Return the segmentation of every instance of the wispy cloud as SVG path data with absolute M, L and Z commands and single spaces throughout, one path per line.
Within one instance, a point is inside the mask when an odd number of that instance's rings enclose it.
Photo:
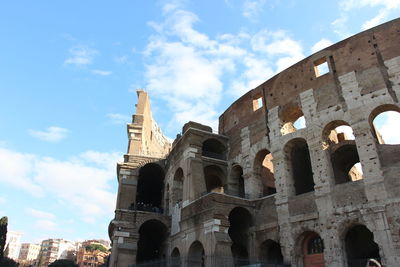
M 41 219 L 53 220 L 57 217 L 54 214 L 47 212 L 31 208 L 26 208 L 25 211 L 28 215 Z
M 266 3 L 266 0 L 245 0 L 243 4 L 243 10 L 242 15 L 247 18 L 251 21 L 256 21 L 260 13 L 262 13 Z
M 0 147 L 0 181 L 2 185 L 15 187 L 32 195 L 38 197 L 48 196 L 57 200 L 58 205 L 72 207 L 80 214 L 82 219 L 86 218 L 104 216 L 111 214 L 114 208 L 115 202 L 115 194 L 110 187 L 109 182 L 115 179 L 115 163 L 121 160 L 122 153 L 104 153 L 96 151 L 88 151 L 64 161 L 59 160 L 49 157 L 42 157 L 35 155 L 30 155 L 21 153 Z M 39 218 L 40 225 L 47 225 L 51 226 L 55 220 L 55 216 L 48 212 L 43 211 L 27 207 L 26 212 L 35 217 Z M 19 164 L 24 161 L 23 165 Z
M 132 119 L 131 116 L 126 115 L 117 113 L 109 113 L 105 115 L 110 119 L 113 124 L 125 124 L 129 123 Z
M 144 51 L 146 66 L 146 72 L 145 77 L 148 82 L 145 88 L 153 95 L 166 101 L 169 108 L 172 113 L 172 118 L 166 130 L 177 129 L 177 125 L 181 125 L 192 119 L 216 128 L 219 111 L 218 106 L 225 96 L 236 97 L 257 86 L 275 73 L 304 58 L 301 44 L 291 38 L 287 32 L 279 30 L 278 31 L 262 30 L 254 34 L 243 31 L 236 34 L 221 34 L 213 38 L 195 29 L 194 25 L 200 21 L 197 15 L 178 6 L 169 6 L 164 13 L 166 19 L 161 23 L 149 22 L 155 33 L 151 37 Z
M 93 74 L 104 76 L 107 76 L 112 74 L 112 71 L 106 70 L 101 70 L 95 69 L 91 71 Z
M 361 26 L 361 30 L 365 30 L 378 25 L 386 20 L 391 14 L 397 14 L 400 8 L 400 0 L 343 0 L 339 2 L 339 6 L 341 13 L 340 17 L 333 22 L 332 25 L 334 27 L 334 31 L 342 38 L 347 37 L 350 35 L 346 25 L 351 12 L 356 12 L 355 9 L 369 8 L 375 12 L 375 16 L 365 21 Z
M 43 219 L 45 220 L 38 220 L 34 223 L 35 227 L 41 230 L 53 232 L 58 230 L 58 226 L 54 221 L 50 220 Z
M 38 139 L 49 142 L 58 142 L 66 138 L 69 132 L 69 130 L 68 129 L 55 126 L 50 126 L 52 127 L 48 127 L 46 130 L 40 131 L 42 130 L 37 130 L 29 129 L 28 131 L 30 135 Z
M 312 46 L 311 51 L 313 53 L 317 52 L 333 44 L 333 42 L 327 39 L 323 38 Z
M 81 45 L 77 46 L 75 46 L 69 49 L 69 52 L 70 56 L 63 62 L 66 64 L 72 65 L 81 66 L 92 64 L 94 57 L 98 52 L 98 51 L 89 47 Z

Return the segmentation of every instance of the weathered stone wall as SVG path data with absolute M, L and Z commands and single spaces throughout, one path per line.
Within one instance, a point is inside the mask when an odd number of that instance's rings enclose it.
M 182 135 L 178 136 L 166 158 L 134 154 L 136 143 L 132 141 L 124 163 L 118 165 L 119 188 L 116 215 L 108 230 L 113 243 L 111 265 L 125 267 L 135 263 L 141 225 L 151 220 L 161 221 L 168 229 L 168 236 L 161 248 L 167 260 L 174 253 L 182 258 L 182 266 L 193 266 L 187 259 L 195 256 L 191 249 L 194 244 L 202 244 L 205 266 L 234 266 L 235 242 L 245 247 L 249 263 L 256 263 L 269 257 L 264 246 L 276 243 L 283 256 L 281 261 L 294 267 L 305 267 L 310 261 L 306 242 L 313 236 L 318 236 L 323 243 L 322 251 L 310 256 L 322 260 L 322 265 L 336 267 L 349 266 L 346 244 L 347 235 L 358 226 L 366 227 L 379 249 L 378 257 L 385 266 L 395 267 L 400 265 L 400 182 L 398 174 L 400 169 L 400 145 L 383 145 L 371 121 L 380 113 L 387 110 L 400 111 L 400 18 L 344 40 L 312 55 L 273 77 L 237 100 L 219 117 L 219 134 L 214 134 L 209 127 L 191 122 L 183 127 Z M 129 204 L 135 201 L 139 171 L 148 162 L 156 162 L 165 171 L 162 214 L 129 209 Z M 252 224 L 243 227 L 239 242 L 232 233 L 235 229 L 231 215 L 236 208 L 242 209 L 244 222 L 248 219 Z M 340 171 L 346 173 L 350 168 L 346 162 L 361 164 L 362 174 L 352 169 L 355 179 L 338 178 Z M 354 141 L 331 130 L 340 125 L 351 127 L 354 135 Z M 267 175 L 262 171 L 268 171 L 268 186 L 275 180 L 274 190 L 266 193 L 262 178 Z M 318 77 L 315 67 L 325 61 L 330 71 Z M 272 163 L 264 164 L 267 169 L 262 169 L 260 155 L 272 157 Z M 304 115 L 305 127 L 296 129 L 294 122 Z M 150 138 L 143 135 L 139 143 L 143 146 L 143 139 Z M 333 161 L 342 155 L 346 160 Z

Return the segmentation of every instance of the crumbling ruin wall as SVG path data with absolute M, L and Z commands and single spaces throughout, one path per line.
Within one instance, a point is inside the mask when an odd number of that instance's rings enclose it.
M 340 267 L 366 265 L 365 257 L 377 259 L 386 266 L 394 267 L 400 264 L 400 181 L 398 175 L 400 168 L 400 145 L 386 145 L 372 123 L 379 113 L 390 110 L 399 112 L 400 78 L 400 18 L 351 37 L 314 54 L 283 71 L 235 101 L 219 118 L 219 134 L 213 133 L 210 127 L 192 122 L 185 124 L 181 134 L 175 140 L 169 153 L 169 147 L 149 144 L 150 107 L 138 105 L 138 120 L 134 119 L 134 124 L 147 121 L 147 127 L 140 128 L 148 134 L 138 135 L 136 124 L 128 126 L 130 145 L 124 162 L 118 165 L 119 188 L 116 214 L 108 229 L 113 243 L 111 265 L 124 267 L 151 260 L 167 263 L 171 266 L 228 266 L 263 263 L 289 264 L 293 267 L 324 266 Z M 150 190 L 158 200 L 138 197 L 142 193 L 139 184 Z M 348 127 L 355 137 L 337 132 L 338 125 Z M 143 180 L 163 186 L 154 191 Z M 140 91 L 139 101 L 148 97 Z M 147 202 L 145 207 L 138 205 L 138 201 Z M 148 247 L 145 242 L 154 244 Z

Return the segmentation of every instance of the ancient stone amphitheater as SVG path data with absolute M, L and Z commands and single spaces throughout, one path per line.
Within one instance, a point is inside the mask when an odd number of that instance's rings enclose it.
M 123 162 L 117 166 L 119 188 L 114 220 L 110 222 L 109 233 L 112 243 L 110 266 L 126 267 L 131 266 L 288 266 L 296 267 L 343 266 L 377 266 L 400 267 L 400 145 L 386 144 L 372 122 L 379 114 L 389 111 L 400 112 L 400 18 L 346 39 L 308 57 L 280 73 L 239 98 L 220 116 L 218 133 L 214 133 L 210 127 L 189 121 L 171 145 L 152 118 L 147 92 L 139 90 L 136 113 L 128 127 L 129 146 Z

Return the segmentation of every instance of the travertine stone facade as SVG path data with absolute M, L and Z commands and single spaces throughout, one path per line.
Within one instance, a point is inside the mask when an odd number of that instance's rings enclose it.
M 238 266 L 272 263 L 293 267 L 322 266 L 365 266 L 368 261 L 376 261 L 388 267 L 400 267 L 400 145 L 386 145 L 372 123 L 375 117 L 385 111 L 400 111 L 400 18 L 356 35 L 316 53 L 285 70 L 239 98 L 219 118 L 219 134 L 213 133 L 210 127 L 192 122 L 185 124 L 182 131 L 171 146 L 158 130 L 151 116 L 147 93 L 138 90 L 139 101 L 133 123 L 128 126 L 129 148 L 124 163 L 118 164 L 119 190 L 115 217 L 110 224 L 109 233 L 113 243 L 110 266 L 126 267 L 153 261 L 170 266 Z M 320 75 L 318 70 L 323 64 L 328 68 L 327 73 Z M 353 133 L 340 133 L 339 126 L 348 128 Z M 298 118 L 304 118 L 305 125 L 298 126 Z

